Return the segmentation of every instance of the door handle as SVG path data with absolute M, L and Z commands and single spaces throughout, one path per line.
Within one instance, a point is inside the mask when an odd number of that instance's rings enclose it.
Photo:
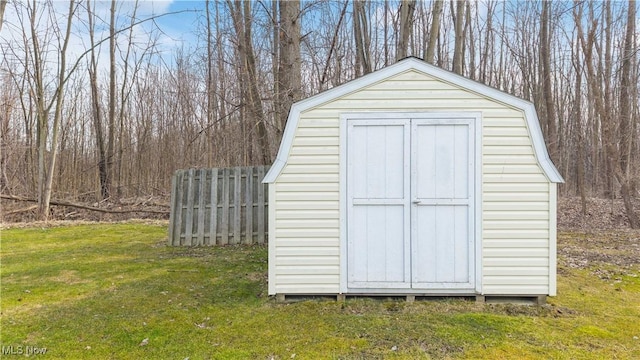
M 420 204 L 421 202 L 421 200 L 413 200 L 412 203 L 415 204 Z

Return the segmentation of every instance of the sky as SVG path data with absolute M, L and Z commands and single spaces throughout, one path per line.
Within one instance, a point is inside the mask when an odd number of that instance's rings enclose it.
M 184 47 L 186 50 L 195 46 L 198 23 L 204 15 L 205 1 L 165 0 L 139 0 L 136 18 L 140 20 L 147 19 L 157 16 L 153 22 L 147 21 L 133 28 L 133 32 L 136 42 L 143 46 L 148 41 L 152 28 L 154 33 L 158 38 L 158 51 L 170 53 L 177 48 Z M 3 27 L 0 36 L 0 46 L 3 52 L 18 50 L 23 45 L 21 23 L 28 29 L 24 0 L 10 0 L 5 10 Z M 89 42 L 86 6 L 86 0 L 81 1 L 74 20 L 73 32 L 68 51 L 68 59 L 75 59 L 89 48 Z M 57 23 L 64 29 L 68 11 L 69 2 L 65 0 L 52 0 L 55 17 L 49 17 L 45 11 L 39 18 L 37 27 L 42 39 L 46 38 L 45 34 L 52 28 L 52 24 Z M 95 41 L 108 37 L 109 10 L 112 1 L 94 0 L 91 3 L 97 15 Z M 117 14 L 116 29 L 127 27 L 130 23 L 136 2 L 132 0 L 121 0 L 117 2 L 118 9 Z M 100 67 L 106 66 L 106 57 L 108 50 L 108 42 L 104 42 L 99 55 Z M 128 31 L 118 38 L 118 42 L 121 47 L 127 43 Z M 38 0 L 36 6 L 44 7 L 45 2 Z M 52 62 L 56 52 L 51 51 Z
M 205 1 L 177 0 L 173 1 L 165 1 L 166 5 L 162 7 L 157 13 L 173 13 L 159 18 L 157 23 L 161 30 L 165 32 L 168 36 L 173 38 L 177 41 L 185 41 L 187 44 L 193 41 L 195 31 L 200 17 L 204 16 L 204 11 Z

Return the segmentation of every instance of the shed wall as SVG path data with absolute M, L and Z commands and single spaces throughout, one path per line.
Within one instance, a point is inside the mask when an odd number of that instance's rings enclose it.
M 270 294 L 340 293 L 340 178 L 339 119 L 342 112 L 453 112 L 470 111 L 482 113 L 482 260 L 482 293 L 487 294 L 549 294 L 549 284 L 555 281 L 555 263 L 550 264 L 550 235 L 555 239 L 555 221 L 551 203 L 555 201 L 555 184 L 550 183 L 537 161 L 523 112 L 477 94 L 459 88 L 416 71 L 409 71 L 301 113 L 287 163 L 278 178 L 270 187 L 273 208 L 270 215 Z M 554 275 L 550 277 L 550 266 Z

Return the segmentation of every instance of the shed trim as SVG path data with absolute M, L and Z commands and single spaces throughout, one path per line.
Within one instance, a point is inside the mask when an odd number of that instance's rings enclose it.
M 548 286 L 549 284 L 548 296 L 557 296 L 557 216 L 556 218 L 557 210 L 557 185 L 552 182 L 549 186 L 550 197 L 549 204 L 549 254 L 550 258 L 549 263 L 549 279 Z
M 563 183 L 564 180 L 551 160 L 547 151 L 543 136 L 533 103 L 519 98 L 496 89 L 427 63 L 417 58 L 407 58 L 394 64 L 354 80 L 293 104 L 290 110 L 287 122 L 277 156 L 272 166 L 264 178 L 262 183 L 274 183 L 286 165 L 298 125 L 301 113 L 305 111 L 386 79 L 392 76 L 411 70 L 415 70 L 475 93 L 486 96 L 507 105 L 523 111 L 532 142 L 535 155 L 548 180 L 554 183 Z

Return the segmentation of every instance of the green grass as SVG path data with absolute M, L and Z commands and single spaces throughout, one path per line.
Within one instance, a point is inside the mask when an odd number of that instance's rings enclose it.
M 494 359 L 629 359 L 640 358 L 640 327 L 640 280 L 637 270 L 622 269 L 610 264 L 607 269 L 616 278 L 604 280 L 594 275 L 594 268 L 576 269 L 561 265 L 558 297 L 550 298 L 548 306 L 484 305 L 458 299 L 409 303 L 401 301 L 366 299 L 349 299 L 345 302 L 310 300 L 292 303 L 277 303 L 266 295 L 267 249 L 261 246 L 235 246 L 208 248 L 182 248 L 165 246 L 166 227 L 129 223 L 3 230 L 1 236 L 1 288 L 0 343 L 7 350 L 9 346 L 26 351 L 28 346 L 47 349 L 46 358 L 89 359 L 288 359 L 477 358 Z M 148 339 L 148 345 L 141 346 L 142 339 Z

